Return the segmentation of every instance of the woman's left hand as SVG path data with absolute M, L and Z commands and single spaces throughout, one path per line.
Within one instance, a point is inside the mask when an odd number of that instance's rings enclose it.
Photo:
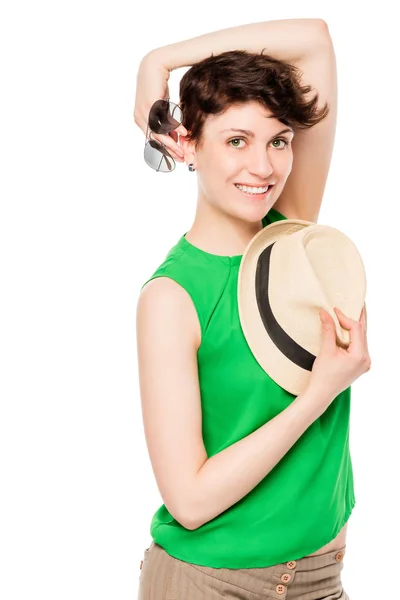
M 152 106 L 156 100 L 169 98 L 169 92 L 168 84 L 169 76 L 169 70 L 163 66 L 159 60 L 150 52 L 142 59 L 138 70 L 134 111 L 134 121 L 146 136 L 149 112 Z M 182 163 L 184 154 L 178 143 L 178 134 L 185 136 L 187 135 L 187 130 L 182 124 L 168 134 L 161 134 L 151 133 L 151 138 L 159 141 L 165 145 L 173 158 Z

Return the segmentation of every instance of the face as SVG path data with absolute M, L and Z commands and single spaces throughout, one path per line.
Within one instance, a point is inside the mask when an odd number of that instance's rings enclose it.
M 197 173 L 199 192 L 199 200 L 210 203 L 224 212 L 249 222 L 255 222 L 261 220 L 277 200 L 292 169 L 293 157 L 291 142 L 295 132 L 275 118 L 267 118 L 271 113 L 257 101 L 231 106 L 221 115 L 211 116 L 206 120 L 203 131 L 203 141 L 201 147 L 195 150 L 193 145 L 187 144 L 182 140 L 186 162 L 193 163 Z M 272 184 L 268 191 L 243 188 L 239 189 L 237 185 L 261 188 Z

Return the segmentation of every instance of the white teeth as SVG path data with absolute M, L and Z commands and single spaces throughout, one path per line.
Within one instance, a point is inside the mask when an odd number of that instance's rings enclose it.
M 268 190 L 269 186 L 263 187 L 253 187 L 243 186 L 239 184 L 235 184 L 236 187 L 242 191 L 247 192 L 245 193 L 260 194 L 264 193 Z

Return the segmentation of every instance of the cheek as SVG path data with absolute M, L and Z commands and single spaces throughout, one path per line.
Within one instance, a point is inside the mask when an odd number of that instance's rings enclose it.
M 275 162 L 274 169 L 279 178 L 286 179 L 289 175 L 292 169 L 293 165 L 293 153 L 291 152 L 279 157 L 280 159 Z
M 221 149 L 214 150 L 202 156 L 198 163 L 198 170 L 204 173 L 203 179 L 208 181 L 211 185 L 212 182 L 215 186 L 221 186 L 233 177 L 234 178 L 240 165 L 238 163 L 238 157 L 233 153 L 226 152 L 223 148 Z

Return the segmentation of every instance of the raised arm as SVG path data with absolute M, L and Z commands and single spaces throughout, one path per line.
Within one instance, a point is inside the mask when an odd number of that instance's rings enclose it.
M 317 222 L 321 206 L 333 152 L 337 115 L 337 77 L 335 52 L 326 22 L 321 19 L 288 19 L 269 21 L 238 26 L 209 33 L 152 50 L 143 58 L 139 73 L 138 83 L 143 83 L 137 91 L 135 111 L 135 122 L 145 131 L 147 116 L 153 96 L 166 93 L 170 70 L 191 65 L 212 55 L 216 55 L 226 51 L 239 49 L 257 53 L 263 52 L 277 59 L 291 63 L 300 69 L 302 86 L 312 86 L 305 98 L 310 99 L 318 93 L 318 108 L 328 103 L 329 112 L 326 118 L 310 129 L 296 131 L 292 144 L 294 160 L 292 170 L 281 194 L 273 207 L 288 218 L 294 218 Z M 182 161 L 182 155 L 176 134 L 172 132 L 169 136 L 158 136 L 178 161 Z M 178 133 L 186 135 L 182 128 Z
M 220 30 L 154 49 L 148 55 L 155 57 L 166 68 L 170 71 L 181 67 L 190 66 L 210 56 L 233 50 L 245 50 L 249 52 L 258 53 L 262 51 L 280 60 L 292 63 L 318 53 L 319 49 L 326 44 L 326 39 L 329 34 L 327 24 L 321 19 L 305 19 L 274 20 L 243 25 Z

